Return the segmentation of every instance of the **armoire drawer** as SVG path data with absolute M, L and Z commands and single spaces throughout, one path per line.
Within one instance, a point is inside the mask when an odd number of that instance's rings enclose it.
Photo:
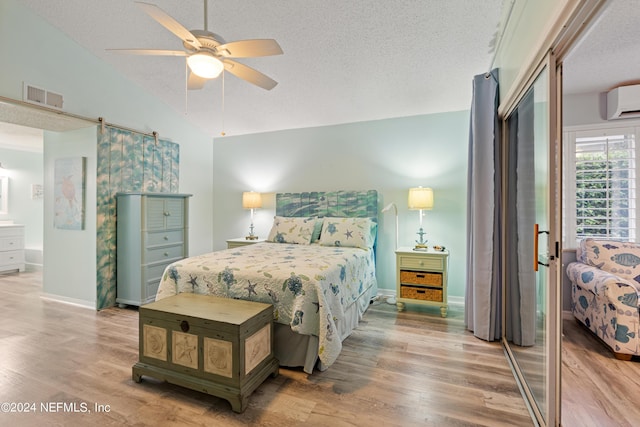
M 144 276 L 146 281 L 157 280 L 161 279 L 167 266 L 174 261 L 166 261 L 168 262 L 157 263 L 150 265 L 144 266 Z
M 184 238 L 183 230 L 171 230 L 173 231 L 151 232 L 146 233 L 146 247 L 178 243 L 182 243 Z
M 167 261 L 175 259 L 184 257 L 184 247 L 181 243 L 180 245 L 168 246 L 167 247 L 149 248 L 145 249 L 145 255 L 144 259 L 145 263 L 152 263 L 165 260 Z

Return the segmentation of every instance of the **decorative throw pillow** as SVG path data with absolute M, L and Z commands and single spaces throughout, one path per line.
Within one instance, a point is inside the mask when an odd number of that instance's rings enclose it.
M 627 242 L 586 238 L 580 242 L 580 249 L 579 260 L 586 264 L 597 267 L 602 270 L 607 271 L 628 280 L 632 280 L 640 284 L 640 245 L 632 242 Z
M 324 246 L 358 247 L 365 249 L 372 249 L 375 240 L 377 224 L 369 218 L 343 218 L 339 217 L 335 218 L 328 217 L 323 219 L 323 225 L 319 243 Z
M 310 243 L 317 217 L 287 217 L 275 216 L 273 224 L 268 237 L 267 241 L 278 243 L 308 244 Z

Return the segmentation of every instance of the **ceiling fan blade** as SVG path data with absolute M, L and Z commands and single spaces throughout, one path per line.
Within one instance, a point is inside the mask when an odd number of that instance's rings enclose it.
M 202 47 L 201 43 L 197 39 L 191 32 L 160 8 L 153 4 L 137 1 L 136 4 L 146 13 L 163 26 L 185 42 L 198 49 Z
M 198 90 L 203 88 L 208 79 L 203 78 L 199 76 L 192 72 L 190 72 L 188 77 L 187 84 L 187 88 L 190 90 Z
M 226 70 L 237 77 L 242 79 L 267 90 L 273 89 L 278 83 L 274 80 L 260 72 L 252 68 L 238 62 L 227 59 L 224 59 L 223 62 Z
M 142 49 L 106 49 L 106 51 L 125 54 L 141 55 L 158 56 L 187 56 L 187 53 L 183 51 L 167 50 Z
M 283 54 L 282 50 L 278 43 L 273 39 L 252 39 L 250 40 L 241 40 L 220 45 L 216 47 L 216 51 L 223 57 L 234 57 L 239 58 L 267 56 Z

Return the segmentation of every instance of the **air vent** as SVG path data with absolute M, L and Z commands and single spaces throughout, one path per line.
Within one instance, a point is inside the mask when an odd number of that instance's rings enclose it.
M 30 103 L 46 106 L 61 110 L 63 106 L 63 96 L 60 94 L 54 93 L 38 87 L 24 83 L 23 100 Z
M 62 95 L 55 93 L 47 91 L 46 102 L 47 105 L 55 108 L 62 109 L 63 103 L 63 99 Z

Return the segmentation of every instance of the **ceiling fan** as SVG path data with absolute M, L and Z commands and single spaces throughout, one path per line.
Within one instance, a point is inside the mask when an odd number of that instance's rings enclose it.
M 237 77 L 269 91 L 276 86 L 277 82 L 264 74 L 252 68 L 229 58 L 245 58 L 278 55 L 283 53 L 282 49 L 274 39 L 259 39 L 241 40 L 227 43 L 222 37 L 209 31 L 207 27 L 207 0 L 204 0 L 204 30 L 188 30 L 159 7 L 153 4 L 136 1 L 135 3 L 147 14 L 182 40 L 186 50 L 125 49 L 106 49 L 114 52 L 127 54 L 165 56 L 179 56 L 186 57 L 190 71 L 187 80 L 187 86 L 189 90 L 201 89 L 208 80 L 218 77 L 224 69 Z

